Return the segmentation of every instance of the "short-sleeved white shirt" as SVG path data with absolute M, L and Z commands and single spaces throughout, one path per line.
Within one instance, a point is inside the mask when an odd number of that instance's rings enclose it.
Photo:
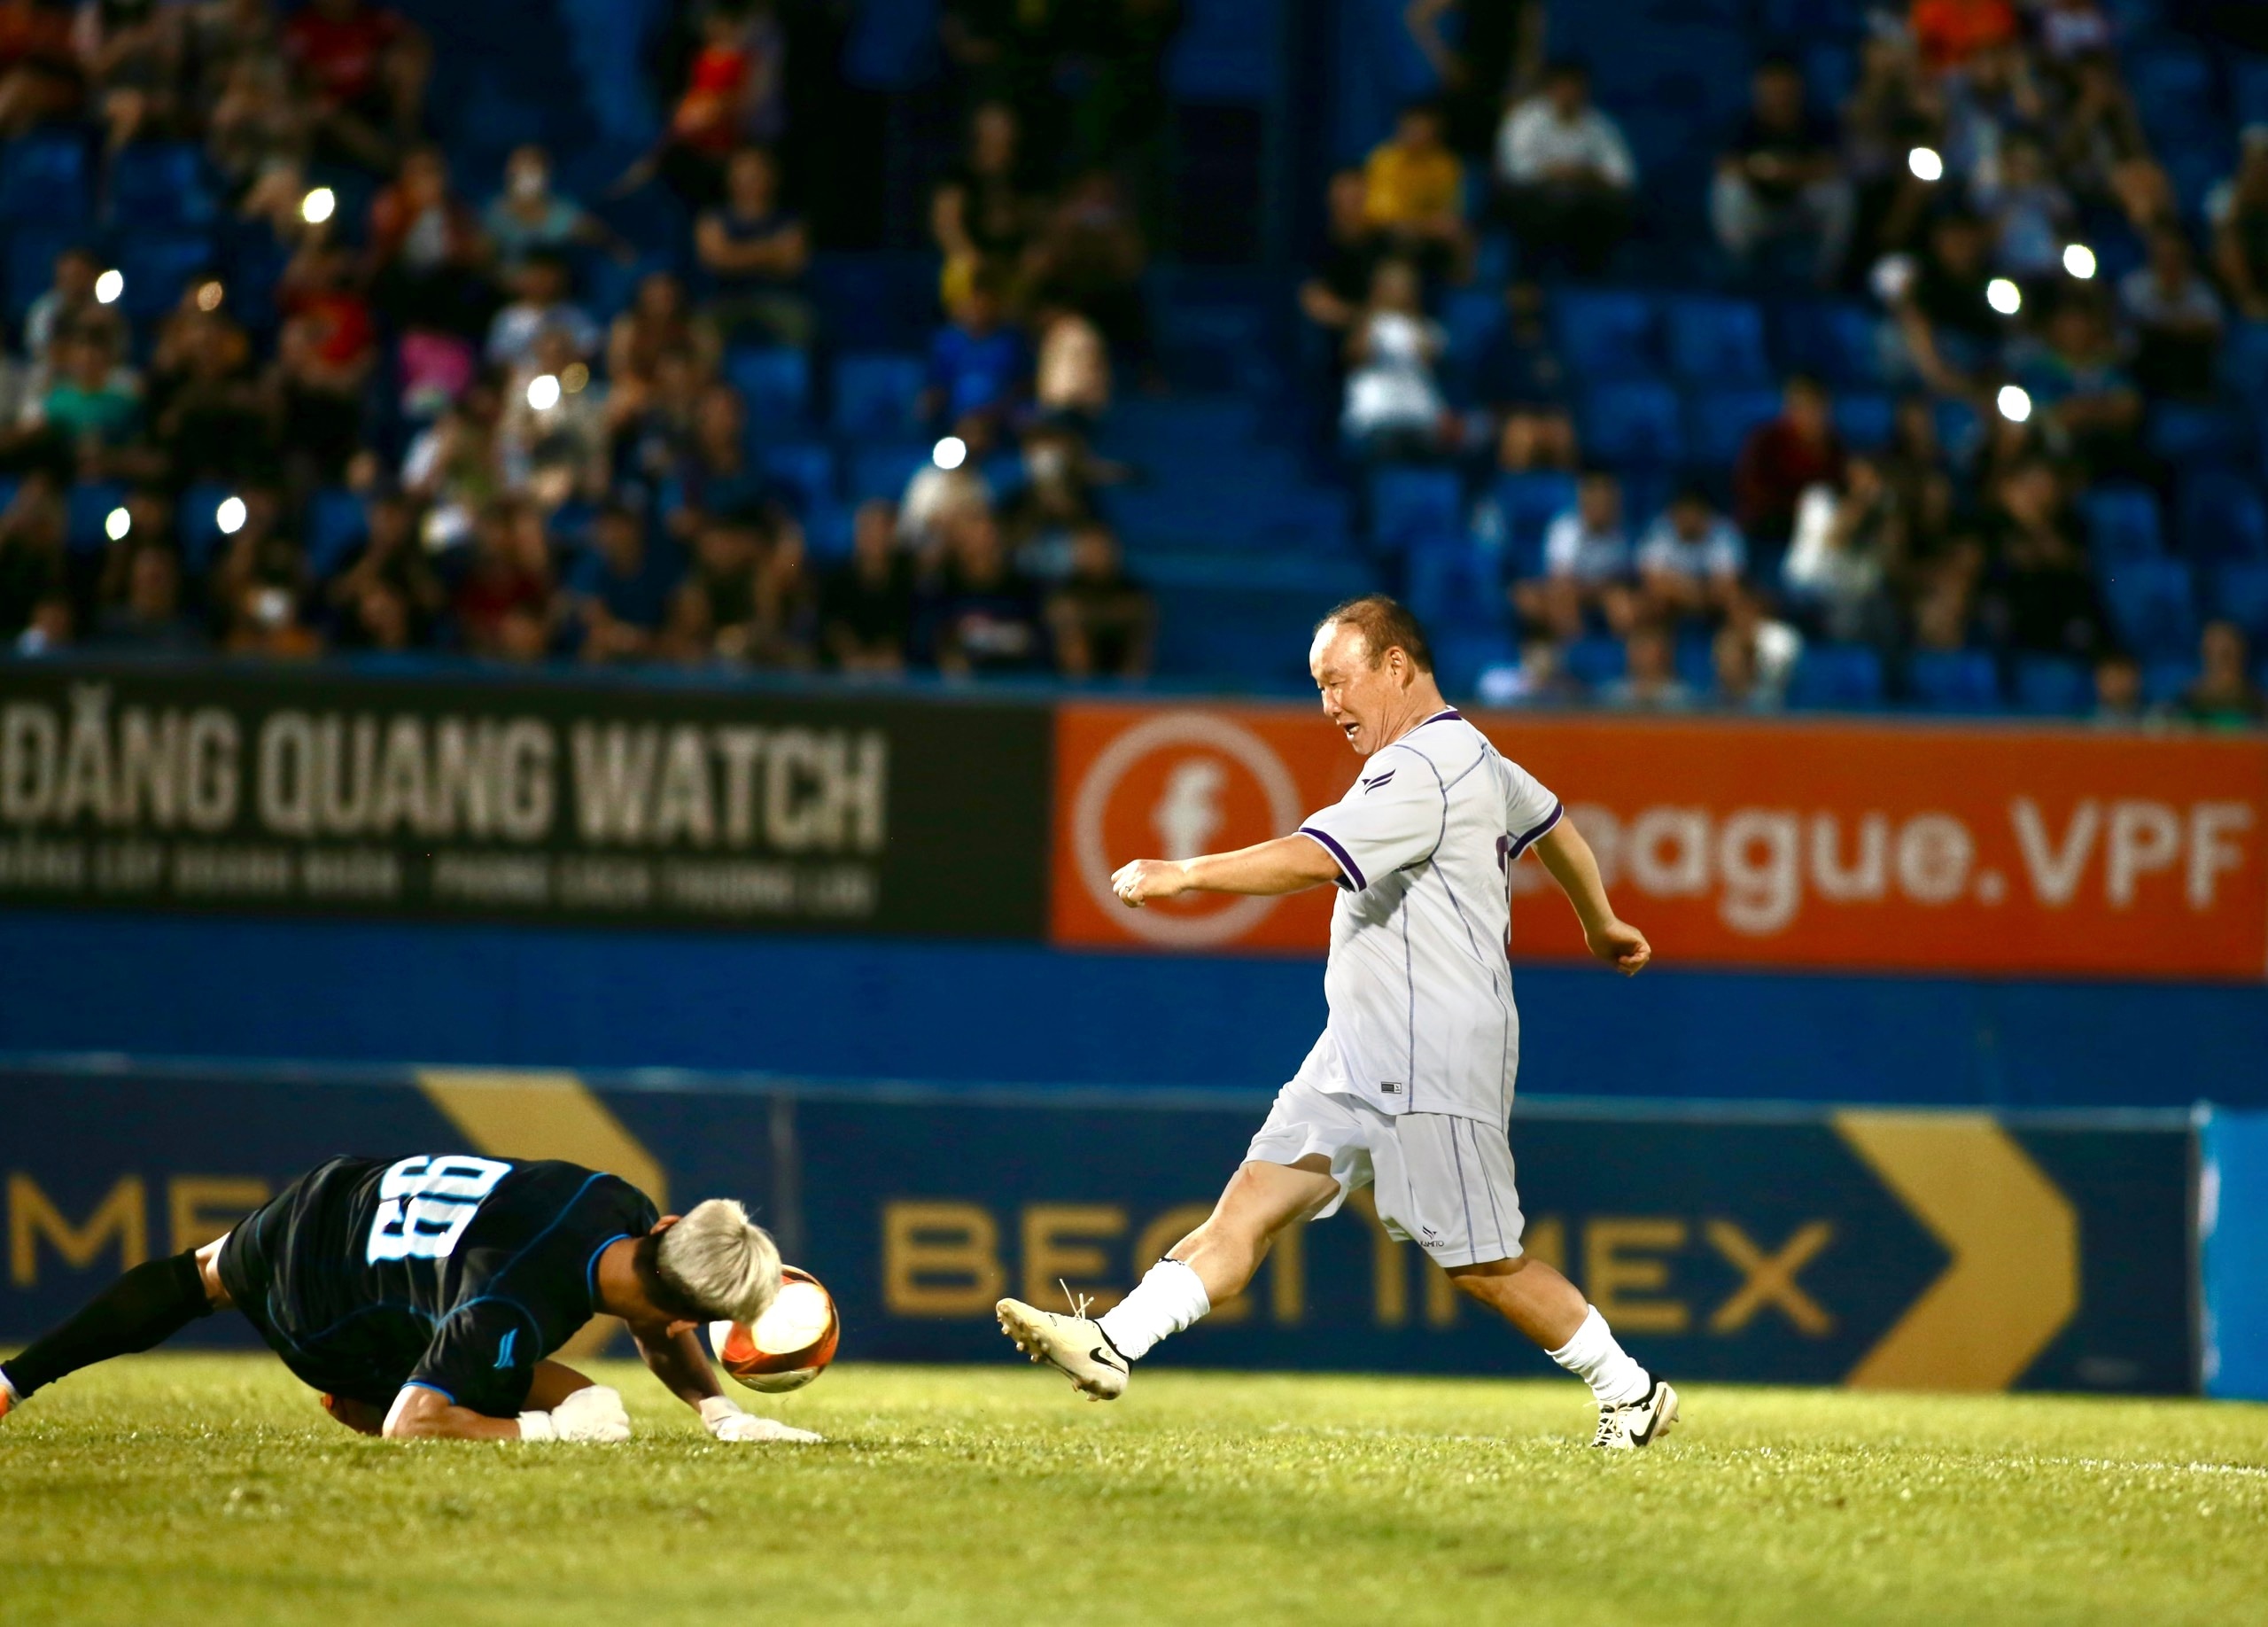
M 1325 978 L 1329 1023 L 1298 1077 L 1324 1089 L 1358 1097 L 1389 1115 L 1417 1111 L 1507 1123 L 1518 1056 L 1518 1026 L 1508 962 L 1510 865 L 1562 817 L 1558 800 L 1453 709 L 1442 711 L 1372 757 L 1341 801 L 1312 815 L 1299 829 L 1328 850 L 1341 871 Z
M 1629 574 L 1633 562 L 1627 535 L 1619 524 L 1603 531 L 1588 528 L 1579 510 L 1571 509 L 1555 517 L 1546 530 L 1542 552 L 1548 573 L 1554 576 L 1571 576 L 1588 586 L 1614 581 Z

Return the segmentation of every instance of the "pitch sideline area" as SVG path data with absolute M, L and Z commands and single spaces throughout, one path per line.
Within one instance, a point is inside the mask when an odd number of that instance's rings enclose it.
M 1553 1627 L 1653 1623 L 2268 1622 L 2268 1408 L 2054 1397 L 1922 1397 L 1694 1387 L 1680 1436 L 1636 1458 L 1590 1452 L 1586 1398 L 1574 1384 L 1144 1372 L 1128 1401 L 1103 1408 L 1029 1369 L 840 1368 L 775 1411 L 833 1437 L 818 1449 L 719 1446 L 637 1370 L 609 1367 L 644 1434 L 629 1446 L 390 1445 L 348 1436 L 272 1359 L 163 1354 L 128 1359 L 61 1384 L 0 1427 L 0 1589 L 11 1623 L 563 1623 L 637 1620 L 908 1623 L 1514 1622 Z

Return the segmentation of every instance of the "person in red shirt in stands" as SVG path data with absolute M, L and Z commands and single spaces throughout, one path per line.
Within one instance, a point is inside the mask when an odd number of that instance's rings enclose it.
M 1845 449 L 1834 426 L 1829 397 L 1819 380 L 1798 374 L 1786 383 L 1781 416 L 1751 432 L 1734 468 L 1735 509 L 1739 524 L 1751 541 L 1776 544 L 1786 541 L 1791 534 L 1798 504 L 1804 492 L 1814 485 L 1839 483 L 1844 469 Z
M 399 12 L 365 0 L 311 0 L 284 24 L 284 46 L 315 98 L 318 135 L 351 161 L 376 168 L 388 167 L 398 150 L 415 139 L 420 126 L 425 87 L 431 66 L 431 50 L 423 35 Z
M 1932 71 L 1957 67 L 1979 53 L 2000 49 L 2015 42 L 2020 27 L 2015 7 L 2007 0 L 1914 0 L 1908 24 L 1923 61 Z

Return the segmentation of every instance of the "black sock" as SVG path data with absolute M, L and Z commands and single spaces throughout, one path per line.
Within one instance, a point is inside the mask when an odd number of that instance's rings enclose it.
M 194 1253 L 185 1253 L 136 1265 L 73 1317 L 0 1366 L 0 1372 L 19 1398 L 27 1398 L 42 1387 L 82 1368 L 120 1355 L 149 1350 L 169 1338 L 190 1322 L 212 1312 Z

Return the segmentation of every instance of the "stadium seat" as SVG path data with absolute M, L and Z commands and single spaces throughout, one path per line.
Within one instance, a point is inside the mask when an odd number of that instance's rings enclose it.
M 2231 111 L 2239 127 L 2258 123 L 2268 123 L 2268 56 L 2242 52 L 2230 52 L 2225 58 L 2229 75 Z
M 2168 401 L 2156 404 L 2149 413 L 2147 437 L 2151 452 L 2170 462 L 2185 467 L 2210 463 L 2233 463 L 2246 457 L 2252 449 L 2243 420 L 2225 409 L 2194 403 Z
M 1570 642 L 1564 650 L 1563 666 L 1568 675 L 1588 688 L 1596 689 L 1623 677 L 1627 663 L 1623 642 L 1611 636 L 1589 635 Z
M 2218 101 L 2212 61 L 2198 45 L 2163 40 L 2129 52 L 2123 65 L 2135 103 L 2153 136 L 2161 141 L 2210 133 L 2217 123 Z
M 1496 483 L 1492 494 L 1503 528 L 1502 543 L 1511 575 L 1522 577 L 1538 574 L 1542 568 L 1542 540 L 1551 520 L 1574 505 L 1577 485 L 1573 476 L 1550 471 L 1503 475 Z
M 127 145 L 112 157 L 105 189 L 105 218 L 113 227 L 203 228 L 213 223 L 217 213 L 216 201 L 200 148 L 192 143 L 146 142 Z
M 1684 456 L 1679 399 L 1671 385 L 1658 382 L 1630 382 L 1595 385 L 1584 397 L 1581 427 L 1583 443 L 1588 454 L 1612 463 L 1658 466 L 1677 464 Z
M 2016 658 L 2013 672 L 2015 698 L 2018 706 L 2026 712 L 2043 715 L 2073 715 L 2086 712 L 2093 703 L 2093 678 L 2087 668 L 2078 661 L 2054 656 L 2028 655 Z
M 1439 680 L 1445 693 L 1453 697 L 1467 697 L 1474 691 L 1481 673 L 1491 668 L 1517 665 L 1519 652 L 1510 635 L 1500 627 L 1493 630 L 1451 630 L 1433 641 Z
M 368 534 L 368 519 L 361 494 L 343 487 L 324 487 L 315 492 L 309 503 L 306 532 L 309 565 L 320 576 L 338 568 Z M 212 506 L 207 502 L 204 510 L 209 518 Z
M 1446 335 L 1448 354 L 1451 357 L 1468 363 L 1480 355 L 1505 323 L 1505 304 L 1492 285 L 1453 290 L 1443 300 L 1441 320 Z
M 815 504 L 834 501 L 836 487 L 836 463 L 833 448 L 823 443 L 784 443 L 765 447 L 760 456 L 765 473 L 795 494 L 798 510 L 806 512 Z
M 87 144 L 77 136 L 43 131 L 0 145 L 0 222 L 75 225 L 86 222 L 90 214 Z
M 5 317 L 12 329 L 20 323 L 31 305 L 51 285 L 54 261 L 59 253 L 76 240 L 77 234 L 72 228 L 24 223 L 5 231 Z
M 1562 291 L 1553 300 L 1551 315 L 1562 356 L 1581 383 L 1651 378 L 1659 371 L 1656 351 L 1657 313 L 1651 301 L 1643 294 L 1619 292 Z
M 1792 302 L 1782 310 L 1779 321 L 1779 343 L 1783 363 L 1790 369 L 1812 373 L 1835 387 L 1875 386 L 1883 383 L 1881 318 L 1865 306 L 1838 301 L 1814 300 Z
M 2179 559 L 2135 559 L 2101 570 L 2101 586 L 2108 610 L 2125 644 L 2147 659 L 2186 656 L 2195 650 L 2197 630 L 2193 577 L 2189 564 Z
M 1728 467 L 1734 463 L 1751 432 L 1778 417 L 1782 402 L 1781 393 L 1775 388 L 1752 386 L 1695 391 L 1688 400 L 1686 455 L 1696 463 L 1713 467 Z
M 220 554 L 223 541 L 217 517 L 218 507 L 232 492 L 224 483 L 196 482 L 183 490 L 175 506 L 175 526 L 181 541 L 184 565 L 190 576 L 200 576 L 209 570 Z M 311 512 L 309 526 L 309 564 L 319 571 L 326 567 L 315 564 L 315 516 Z
M 1938 438 L 1946 456 L 1957 464 L 1969 463 L 1982 444 L 1984 426 L 1979 414 L 1967 401 L 1953 399 L 1943 399 L 1934 402 L 1933 410 Z
M 202 231 L 175 230 L 120 234 L 115 254 L 116 265 L 125 279 L 119 307 L 132 319 L 144 322 L 165 315 L 179 303 L 186 285 L 219 268 L 219 260 L 210 237 Z
M 2200 668 L 2195 658 L 2171 658 L 2145 663 L 2142 677 L 2142 699 L 2149 706 L 2166 706 L 2177 702 L 2197 680 Z
M 903 436 L 917 426 L 919 399 L 927 379 L 926 365 L 919 356 L 887 354 L 846 354 L 836 361 L 833 374 L 832 423 L 837 433 L 854 437 Z
M 1918 705 L 1933 712 L 1978 712 L 1998 710 L 2003 703 L 1998 667 L 1991 654 L 1976 650 L 1921 650 L 1907 658 L 1906 675 L 1908 692 Z
M 1396 552 L 1407 551 L 1420 544 L 1461 537 L 1464 530 L 1462 487 L 1459 476 L 1452 470 L 1413 469 L 1385 469 L 1372 475 L 1370 485 L 1371 536 L 1379 548 Z
M 1505 612 L 1503 588 L 1497 575 L 1498 556 L 1474 547 L 1469 539 L 1459 537 L 1420 540 L 1408 556 L 1404 587 L 1410 609 L 1430 631 L 1483 632 L 1502 627 Z
M 2185 557 L 2197 564 L 2222 560 L 2268 560 L 2268 504 L 2264 504 L 2260 489 L 2249 476 L 2231 469 L 2204 468 L 2191 471 L 2181 481 L 2179 505 L 2180 549 Z
M 66 543 L 72 552 L 99 552 L 108 545 L 105 524 L 110 513 L 124 503 L 128 491 L 123 483 L 113 481 L 82 481 L 70 487 L 66 499 Z
M 2254 404 L 2256 410 L 2268 399 L 2268 323 L 2237 321 L 2231 323 L 2224 339 L 2219 362 L 2219 376 L 2225 385 Z
M 1806 647 L 1798 657 L 1790 678 L 1787 698 L 1790 708 L 1812 711 L 1872 710 L 1883 704 L 1885 677 L 1880 655 L 1871 647 L 1859 644 L 1823 644 Z
M 1671 299 L 1663 308 L 1670 370 L 1680 381 L 1692 385 L 1716 385 L 1762 383 L 1772 377 L 1766 352 L 1763 316 L 1759 306 L 1748 300 L 1697 296 Z
M 862 447 L 855 452 L 851 467 L 850 501 L 855 504 L 876 496 L 897 502 L 915 472 L 931 459 L 931 450 L 927 445 L 894 445 Z
M 830 497 L 813 498 L 807 503 L 800 518 L 808 551 L 814 561 L 824 564 L 846 558 L 851 554 L 854 532 L 854 510 Z
M 2109 484 L 2093 488 L 2081 498 L 2078 506 L 2085 522 L 2091 550 L 2099 566 L 2107 566 L 2133 560 L 2155 558 L 2163 552 L 2160 507 L 2155 494 L 2148 487 L 2126 484 Z
M 2268 654 L 2268 563 L 2249 560 L 2224 564 L 2215 575 L 2212 611 L 2216 617 L 2233 621 L 2244 630 L 2256 650 Z
M 1896 427 L 1896 403 L 1890 395 L 1871 392 L 1846 392 L 1835 395 L 1832 409 L 1836 427 L 1845 442 L 1855 451 L 1871 453 L 1883 450 L 1889 445 Z
M 804 422 L 810 395 L 809 360 L 805 352 L 787 346 L 735 347 L 726 351 L 722 370 L 725 379 L 743 396 L 751 424 L 795 425 Z

